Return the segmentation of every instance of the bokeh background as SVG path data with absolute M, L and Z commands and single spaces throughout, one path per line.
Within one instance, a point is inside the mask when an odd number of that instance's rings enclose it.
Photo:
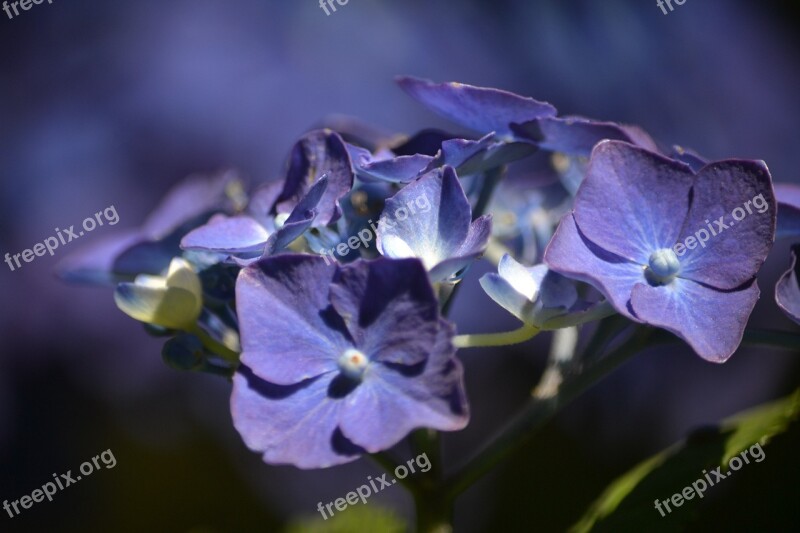
M 742 157 L 765 159 L 777 181 L 798 181 L 800 77 L 798 34 L 789 3 L 689 1 L 665 17 L 653 1 L 580 0 L 402 1 L 352 0 L 327 17 L 314 0 L 139 0 L 135 1 L 59 0 L 38 5 L 10 20 L 0 11 L 0 254 L 18 252 L 110 205 L 115 205 L 121 220 L 12 272 L 0 265 L 0 498 L 14 500 L 109 448 L 118 466 L 97 472 L 12 519 L 0 513 L 2 531 L 282 531 L 299 518 L 314 516 L 317 502 L 339 498 L 380 470 L 368 460 L 316 473 L 268 466 L 245 448 L 232 426 L 228 409 L 229 385 L 219 378 L 172 371 L 161 362 L 159 343 L 116 309 L 109 290 L 76 288 L 54 279 L 53 267 L 71 251 L 119 228 L 135 228 L 168 188 L 185 175 L 236 167 L 254 183 L 280 177 L 289 148 L 297 137 L 333 113 L 352 114 L 391 133 L 450 126 L 409 100 L 392 82 L 401 73 L 503 88 L 552 102 L 561 112 L 638 124 L 663 141 L 691 147 L 711 158 Z M 785 395 L 800 384 L 798 353 L 743 348 L 724 366 L 706 364 L 683 346 L 637 358 L 560 414 L 529 446 L 458 500 L 456 531 L 561 531 L 573 523 L 613 478 L 694 430 L 750 406 Z M 777 441 L 764 462 L 727 482 L 699 508 L 696 529 L 792 531 L 800 524 L 798 436 L 794 430 Z M 460 463 L 521 405 L 541 372 L 547 345 L 542 340 L 510 349 L 463 352 L 474 419 L 465 431 L 446 437 L 447 470 Z M 515 326 L 481 294 L 476 279 L 490 267 L 480 264 L 470 270 L 453 315 L 463 333 Z M 788 243 L 779 241 L 761 276 L 762 298 L 752 318 L 754 325 L 797 331 L 772 302 L 772 285 L 788 264 Z M 374 497 L 369 505 L 391 509 L 402 520 L 413 515 L 410 498 L 398 487 Z

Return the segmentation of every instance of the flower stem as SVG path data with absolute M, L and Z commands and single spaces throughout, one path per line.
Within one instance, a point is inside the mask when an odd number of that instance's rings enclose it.
M 454 498 L 495 467 L 500 462 L 526 443 L 534 431 L 546 423 L 561 408 L 570 402 L 594 384 L 644 349 L 653 346 L 653 343 L 647 344 L 653 329 L 641 327 L 629 340 L 614 352 L 599 360 L 579 374 L 563 382 L 559 387 L 556 394 L 546 397 L 534 396 L 523 410 L 459 471 L 445 483 L 446 493 L 449 498 Z
M 433 487 L 427 487 L 414 492 L 414 497 L 416 512 L 416 533 L 449 533 L 453 531 L 452 522 L 453 509 L 452 501 L 444 492 Z
M 516 330 L 501 333 L 479 334 L 468 334 L 455 336 L 452 343 L 458 348 L 492 347 L 516 344 L 529 340 L 538 334 L 541 330 L 535 326 L 526 324 Z
M 188 331 L 198 337 L 206 348 L 226 360 L 232 363 L 238 364 L 239 360 L 240 354 L 228 348 L 214 339 L 205 331 L 200 327 L 196 325 Z

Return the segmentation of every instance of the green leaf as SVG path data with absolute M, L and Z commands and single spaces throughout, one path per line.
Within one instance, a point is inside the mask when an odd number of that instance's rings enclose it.
M 791 395 L 783 399 L 756 407 L 725 420 L 719 426 L 706 428 L 694 432 L 685 440 L 644 461 L 613 482 L 593 504 L 581 520 L 572 527 L 571 532 L 576 533 L 591 531 L 674 531 L 681 528 L 692 520 L 699 507 L 696 501 L 686 501 L 663 518 L 655 506 L 655 499 L 665 500 L 704 477 L 703 470 L 710 472 L 722 465 L 721 472 L 726 475 L 732 475 L 727 466 L 730 460 L 745 450 L 764 446 L 775 436 L 785 432 L 800 414 L 800 388 Z M 742 465 L 740 469 L 758 468 L 758 464 L 750 454 L 750 463 Z M 706 488 L 706 494 L 714 490 L 714 485 Z
M 313 518 L 294 520 L 286 528 L 284 533 L 402 533 L 408 530 L 403 521 L 391 511 L 371 505 L 366 506 L 358 505 L 346 509 L 325 520 L 320 516 Z

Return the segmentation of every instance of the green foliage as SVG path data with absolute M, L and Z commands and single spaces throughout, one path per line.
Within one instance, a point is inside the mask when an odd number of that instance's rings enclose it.
M 717 427 L 704 428 L 693 433 L 689 438 L 646 460 L 613 482 L 595 502 L 571 531 L 577 533 L 592 531 L 676 531 L 691 522 L 699 507 L 695 497 L 663 518 L 655 508 L 654 501 L 667 499 L 701 477 L 704 469 L 710 472 L 721 465 L 724 474 L 730 459 L 758 442 L 763 447 L 775 436 L 785 432 L 800 414 L 800 389 L 788 397 L 738 414 L 724 421 Z M 757 468 L 759 463 L 751 462 L 746 468 Z M 712 486 L 707 489 L 706 495 L 716 489 Z
M 370 505 L 357 505 L 337 513 L 326 521 L 319 516 L 313 518 L 299 519 L 289 524 L 285 529 L 285 533 L 402 533 L 408 530 L 402 519 L 390 511 L 382 508 Z

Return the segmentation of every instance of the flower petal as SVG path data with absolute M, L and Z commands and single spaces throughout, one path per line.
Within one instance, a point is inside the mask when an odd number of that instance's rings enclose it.
M 518 288 L 507 278 L 495 273 L 488 273 L 480 278 L 480 284 L 488 296 L 499 305 L 505 309 L 510 313 L 523 322 L 533 306 L 533 301 L 519 292 Z
M 483 215 L 470 224 L 469 230 L 466 238 L 457 251 L 448 258 L 440 262 L 430 270 L 429 276 L 433 282 L 437 282 L 442 281 L 451 277 L 468 266 L 476 259 L 484 253 L 491 235 L 491 227 L 492 215 Z
M 302 468 L 324 468 L 357 460 L 365 451 L 345 438 L 338 429 L 341 400 L 330 396 L 329 391 L 334 376 L 330 375 L 289 386 L 276 385 L 261 379 L 246 366 L 242 366 L 234 376 L 231 400 L 231 411 L 234 425 L 249 448 L 263 454 L 264 461 L 271 464 L 289 464 Z
M 276 384 L 287 385 L 296 383 L 337 369 L 337 359 L 352 343 L 343 321 L 333 310 L 328 299 L 329 289 L 336 270 L 335 266 L 327 266 L 322 258 L 314 256 L 287 254 L 263 259 L 241 270 L 236 285 L 236 305 L 239 319 L 242 349 L 241 360 L 259 377 Z
M 689 206 L 689 194 L 695 177 L 687 166 L 643 149 L 618 141 L 603 141 L 594 149 L 586 176 L 577 193 L 574 210 L 576 222 L 582 233 L 591 241 L 606 250 L 631 261 L 646 265 L 651 253 L 662 248 L 670 248 L 676 243 Z
M 795 237 L 800 236 L 800 186 L 794 184 L 782 183 L 774 183 L 774 190 L 779 204 L 776 239 L 790 236 Z
M 317 130 L 306 134 L 295 144 L 290 154 L 288 171 L 283 190 L 277 201 L 279 212 L 290 212 L 300 201 L 314 183 L 324 175 L 328 176 L 328 185 L 317 209 L 318 213 L 317 225 L 326 225 L 336 221 L 342 213 L 337 202 L 351 190 L 354 180 L 354 175 L 350 158 L 346 145 L 339 135 L 329 130 Z
M 404 91 L 431 110 L 455 123 L 479 132 L 486 133 L 492 131 L 502 134 L 510 133 L 509 125 L 513 122 L 519 123 L 556 114 L 555 108 L 549 104 L 497 89 L 477 87 L 453 82 L 437 84 L 427 80 L 410 77 L 400 77 L 396 81 Z
M 692 205 L 681 230 L 680 238 L 683 243 L 692 236 L 698 241 L 705 236 L 705 242 L 690 249 L 680 256 L 681 270 L 679 276 L 720 289 L 730 290 L 738 287 L 756 275 L 773 244 L 776 220 L 776 205 L 769 172 L 763 162 L 729 160 L 713 163 L 703 168 L 696 176 Z M 720 217 L 724 217 L 723 223 L 731 227 L 717 232 L 715 222 Z
M 633 320 L 638 320 L 629 307 L 630 294 L 635 284 L 646 283 L 643 267 L 611 253 L 591 242 L 578 228 L 572 215 L 570 214 L 563 217 L 550 243 L 545 251 L 544 262 L 553 270 L 567 277 L 591 284 L 607 298 L 618 312 Z
M 433 161 L 433 157 L 419 154 L 414 155 L 400 156 L 389 159 L 381 160 L 371 160 L 356 167 L 357 175 L 363 182 L 372 182 L 409 183 L 418 177 L 428 166 Z
M 471 225 L 471 209 L 457 176 L 451 167 L 446 167 L 443 171 L 433 171 L 406 186 L 386 202 L 384 212 L 379 222 L 377 234 L 377 247 L 382 254 L 391 257 L 392 250 L 397 250 L 397 246 L 383 247 L 384 240 L 388 237 L 391 241 L 393 237 L 402 241 L 429 268 L 456 254 L 467 239 Z M 422 199 L 427 207 L 426 211 L 419 207 Z M 406 213 L 405 217 L 398 216 L 402 212 Z
M 379 259 L 371 262 L 360 260 L 341 268 L 330 289 L 330 299 L 339 316 L 343 318 L 355 342 L 355 346 L 373 360 L 405 365 L 414 365 L 426 359 L 434 343 L 438 329 L 438 304 L 423 266 L 417 259 L 392 260 Z
M 181 241 L 181 247 L 185 249 L 209 251 L 224 253 L 244 253 L 262 250 L 270 235 L 264 227 L 251 217 L 244 215 L 229 217 L 222 215 L 215 215 L 208 223 L 189 232 Z
M 463 384 L 463 371 L 460 364 L 454 357 L 455 350 L 451 342 L 453 333 L 452 326 L 443 323 L 436 336 L 435 343 L 429 345 L 430 357 L 415 368 L 402 368 L 389 364 L 379 364 L 372 368 L 360 386 L 344 399 L 341 415 L 341 428 L 343 433 L 355 443 L 370 452 L 385 450 L 397 443 L 411 431 L 421 427 L 449 431 L 459 430 L 467 425 L 469 417 L 468 407 Z
M 222 210 L 229 202 L 227 192 L 230 186 L 239 180 L 235 172 L 226 172 L 215 176 L 192 176 L 182 181 L 170 190 L 158 206 L 147 218 L 142 226 L 142 232 L 153 240 L 158 240 L 167 236 L 186 223 L 214 211 Z
M 677 278 L 667 285 L 654 287 L 647 284 L 637 284 L 632 291 L 631 304 L 637 316 L 644 322 L 673 332 L 684 340 L 704 359 L 711 362 L 721 363 L 726 361 L 734 352 L 740 344 L 747 321 L 759 297 L 760 292 L 755 280 L 739 290 L 723 292 L 685 279 Z
M 795 245 L 792 250 L 792 263 L 790 269 L 782 275 L 776 286 L 775 293 L 776 301 L 778 305 L 791 319 L 800 324 L 800 282 L 800 262 L 798 262 L 798 256 L 800 256 L 800 245 Z
M 621 125 L 615 123 L 596 121 L 578 117 L 550 117 L 535 120 L 520 124 L 512 124 L 511 128 L 517 136 L 534 141 L 541 149 L 573 155 L 588 157 L 595 145 L 604 140 L 621 140 L 635 145 L 638 141 L 643 143 L 642 148 L 655 149 L 655 144 L 642 130 L 637 130 L 637 135 L 633 135 Z
M 306 230 L 312 226 L 318 214 L 317 210 L 328 186 L 328 176 L 323 176 L 312 186 L 304 197 L 295 207 L 280 229 L 271 235 L 266 244 L 264 254 L 269 255 L 281 251 L 302 235 Z

